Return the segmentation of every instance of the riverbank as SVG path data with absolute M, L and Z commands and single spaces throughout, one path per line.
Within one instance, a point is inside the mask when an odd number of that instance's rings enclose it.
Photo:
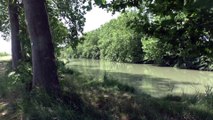
M 152 64 L 158 66 L 165 67 L 163 66 L 171 67 L 175 67 L 181 69 L 200 70 L 198 71 L 213 71 L 213 59 L 206 56 L 194 57 L 190 57 L 182 58 L 167 56 L 169 57 L 162 57 L 162 59 L 160 60 L 155 61 L 153 60 L 146 60 L 141 63 L 144 64 Z
M 150 64 L 155 66 L 164 67 L 174 67 L 180 69 L 196 70 L 201 71 L 213 71 L 213 59 L 202 56 L 201 57 L 189 58 L 181 59 L 175 58 L 166 58 L 166 57 L 162 59 L 157 61 L 151 60 L 145 60 L 137 62 L 129 62 L 115 61 L 111 60 L 97 59 L 93 59 L 84 57 L 76 58 L 75 57 L 71 59 L 80 59 L 97 60 L 102 60 L 112 62 L 126 63 L 131 64 L 145 64 L 150 65 Z
M 117 79 L 113 76 L 106 73 L 100 74 L 102 73 L 96 71 L 96 75 L 90 71 L 97 69 L 98 66 L 93 64 L 82 64 L 84 63 L 78 65 L 84 68 L 90 68 L 90 70 L 84 69 L 85 71 L 89 71 L 92 73 L 83 73 L 75 69 L 77 65 L 73 66 L 72 69 L 60 66 L 60 81 L 62 93 L 63 96 L 56 99 L 51 97 L 39 90 L 35 90 L 29 93 L 24 92 L 26 89 L 26 83 L 22 82 L 27 78 L 24 74 L 13 75 L 9 78 L 6 76 L 0 76 L 0 91 L 5 94 L 2 98 L 8 102 L 9 100 L 13 100 L 15 104 L 9 105 L 5 101 L 0 104 L 0 119 L 3 120 L 31 119 L 45 120 L 49 119 L 68 120 L 101 120 L 99 119 L 108 120 L 154 120 L 158 119 L 167 120 L 200 120 L 213 118 L 213 102 L 212 104 L 213 95 L 210 90 L 205 93 L 192 95 L 184 94 L 177 96 L 172 93 L 163 97 L 154 97 L 146 93 L 146 91 L 138 91 L 136 86 L 132 86 Z M 115 63 L 113 66 L 124 69 L 123 65 L 118 63 L 118 67 Z M 130 79 L 137 84 L 138 84 L 136 79 Z M 102 68 L 109 65 L 105 63 L 106 64 L 102 64 Z M 11 91 L 16 91 L 15 94 L 11 94 Z M 128 69 L 136 69 L 127 66 Z M 5 99 L 5 95 L 8 97 L 11 99 Z M 16 80 L 12 77 L 16 75 Z M 72 61 L 73 63 L 80 60 Z M 27 68 L 22 68 L 21 71 L 24 69 L 29 69 Z M 66 66 L 70 66 L 70 64 L 66 64 Z M 141 78 L 142 82 L 145 78 Z M 113 68 L 110 65 L 109 68 Z M 133 71 L 135 74 L 139 74 Z M 11 112 L 10 110 L 16 110 Z

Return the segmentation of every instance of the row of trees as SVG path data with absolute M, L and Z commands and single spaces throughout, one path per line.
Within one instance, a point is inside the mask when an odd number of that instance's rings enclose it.
M 60 44 L 66 44 L 73 45 L 75 44 L 79 34 L 83 31 L 83 27 L 85 20 L 84 15 L 87 11 L 91 9 L 91 1 L 85 1 L 57 0 L 9 0 L 7 1 L 0 1 L 0 25 L 0 31 L 4 33 L 4 37 L 7 38 L 11 35 L 12 51 L 12 67 L 15 72 L 18 69 L 19 65 L 22 61 L 29 62 L 32 64 L 32 68 L 33 74 L 32 84 L 33 88 L 39 87 L 43 89 L 49 93 L 58 94 L 60 90 L 58 77 L 57 70 L 55 52 L 59 55 Z
M 202 2 L 198 0 L 197 2 L 189 1 L 166 1 L 156 0 L 151 2 L 144 0 L 143 2 L 139 1 L 115 1 L 111 3 L 102 4 L 102 7 L 106 7 L 113 10 L 123 10 L 128 6 L 135 6 L 134 12 L 130 12 L 121 16 L 117 19 L 113 20 L 94 31 L 88 33 L 82 38 L 84 39 L 71 54 L 74 57 L 79 57 L 101 59 L 123 62 L 150 62 L 165 65 L 174 66 L 174 65 L 185 68 L 211 70 L 213 61 L 212 56 L 212 43 L 213 45 L 212 34 L 213 12 L 211 2 L 206 1 Z M 125 6 L 118 6 L 122 4 Z
M 136 14 L 132 12 L 121 16 L 116 20 L 113 20 L 108 23 L 104 25 L 100 28 L 96 30 L 92 31 L 88 33 L 83 37 L 78 45 L 71 55 L 74 57 L 92 58 L 95 59 L 103 59 L 122 62 L 141 62 L 142 58 L 141 41 L 141 34 L 136 32 L 132 29 L 126 25 L 129 22 L 134 19 L 134 17 L 138 14 Z

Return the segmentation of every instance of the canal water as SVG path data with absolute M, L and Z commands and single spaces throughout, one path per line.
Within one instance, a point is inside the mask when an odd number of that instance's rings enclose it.
M 103 76 L 106 75 L 124 84 L 127 84 L 136 88 L 137 92 L 146 93 L 156 97 L 164 96 L 170 94 L 176 95 L 189 94 L 199 94 L 197 93 L 203 94 L 207 90 L 211 89 L 213 86 L 213 72 L 192 70 L 180 69 L 169 67 L 159 67 L 154 65 L 140 64 L 120 63 L 116 62 L 112 62 L 101 60 L 76 59 L 72 59 L 69 63 L 68 66 L 73 69 L 83 73 L 94 77 L 98 79 L 103 79 Z

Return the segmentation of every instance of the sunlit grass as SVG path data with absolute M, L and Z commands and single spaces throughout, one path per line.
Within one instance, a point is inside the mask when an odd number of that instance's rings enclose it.
M 11 56 L 0 56 L 0 62 L 3 61 L 7 61 L 11 60 Z

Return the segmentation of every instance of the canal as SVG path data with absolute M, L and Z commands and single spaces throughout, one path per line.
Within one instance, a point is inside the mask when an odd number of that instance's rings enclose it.
M 98 79 L 103 79 L 103 76 L 106 75 L 124 84 L 127 84 L 134 87 L 138 92 L 145 93 L 149 94 L 156 97 L 164 96 L 170 94 L 177 95 L 188 94 L 192 94 L 205 93 L 205 91 L 211 89 L 213 86 L 213 72 L 192 70 L 180 69 L 170 67 L 161 67 L 153 65 L 143 64 L 138 64 L 122 63 L 112 62 L 101 60 L 76 59 L 72 59 L 69 63 L 68 66 L 73 69 L 78 71 L 84 74 L 89 75 Z

